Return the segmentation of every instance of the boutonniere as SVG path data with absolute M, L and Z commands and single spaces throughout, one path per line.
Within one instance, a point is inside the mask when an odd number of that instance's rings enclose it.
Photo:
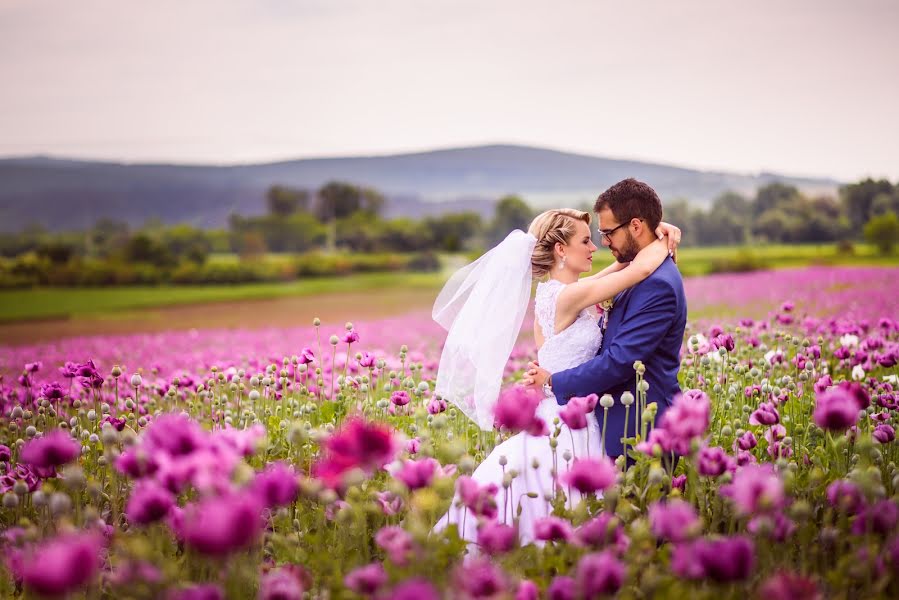
M 614 305 L 614 298 L 610 298 L 596 305 L 597 309 L 601 314 L 600 316 L 602 320 L 601 323 L 601 328 L 603 331 L 606 329 L 608 322 L 610 313 Z

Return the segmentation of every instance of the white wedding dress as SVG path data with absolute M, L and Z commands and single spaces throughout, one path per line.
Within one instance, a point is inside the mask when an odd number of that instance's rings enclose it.
M 547 497 L 553 497 L 555 483 L 551 473 L 554 463 L 554 454 L 549 442 L 555 428 L 553 422 L 561 409 L 553 396 L 542 400 L 537 409 L 537 415 L 547 423 L 551 435 L 535 437 L 523 432 L 514 435 L 497 446 L 475 470 L 472 477 L 481 487 L 493 482 L 499 490 L 496 496 L 498 511 L 497 520 L 512 525 L 520 501 L 522 509 L 518 526 L 520 542 L 524 545 L 534 540 L 534 521 L 549 515 L 551 511 Z M 573 323 L 560 332 L 554 331 L 557 298 L 566 285 L 556 280 L 538 283 L 535 300 L 535 315 L 544 336 L 544 343 L 538 352 L 538 361 L 542 367 L 552 373 L 577 366 L 593 358 L 601 344 L 601 333 L 593 307 L 581 311 Z M 574 458 L 590 456 L 596 458 L 601 455 L 600 432 L 595 413 L 587 414 L 588 428 L 579 430 L 571 430 L 560 421 L 561 431 L 555 451 L 555 463 L 558 477 L 566 472 L 571 462 L 566 463 L 563 457 L 568 452 Z M 477 542 L 477 518 L 458 504 L 458 495 L 448 511 L 435 526 L 435 531 L 441 530 L 451 523 L 457 524 L 460 536 L 471 542 Z M 503 476 L 512 468 L 518 473 L 509 489 L 508 500 L 504 508 Z M 579 491 L 570 490 L 557 479 L 569 498 L 569 506 L 575 506 L 580 500 Z M 505 457 L 508 464 L 501 466 L 500 457 Z M 527 494 L 534 491 L 538 497 L 531 499 Z M 536 460 L 540 466 L 535 470 L 531 465 Z

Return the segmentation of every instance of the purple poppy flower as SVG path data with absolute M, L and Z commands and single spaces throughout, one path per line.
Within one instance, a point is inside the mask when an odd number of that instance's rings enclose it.
M 839 383 L 836 387 L 851 396 L 855 401 L 859 410 L 865 410 L 870 404 L 870 397 L 861 383 L 855 381 L 851 382 L 844 381 Z
M 571 542 L 573 539 L 573 532 L 569 522 L 560 518 L 552 516 L 548 516 L 536 520 L 534 524 L 534 535 L 537 540 L 550 541 L 560 541 Z
M 298 358 L 298 364 L 308 364 L 314 361 L 314 354 L 311 348 L 304 347 L 301 352 Z
M 350 330 L 343 335 L 342 340 L 344 343 L 351 344 L 359 341 L 359 337 L 358 333 L 354 330 Z
M 270 509 L 281 506 L 288 506 L 296 501 L 299 491 L 299 486 L 296 474 L 292 468 L 282 462 L 278 461 L 267 465 L 263 472 L 257 473 L 252 484 L 252 488 L 259 496 L 264 506 Z
M 428 413 L 433 415 L 441 413 L 447 410 L 447 405 L 446 401 L 440 398 L 432 398 L 427 405 L 427 409 Z
M 663 455 L 674 451 L 674 441 L 666 429 L 662 427 L 657 427 L 651 430 L 646 440 L 638 443 L 636 446 L 636 450 L 653 457 L 657 446 Z
M 783 483 L 775 472 L 771 465 L 747 465 L 737 470 L 734 476 L 733 483 L 721 486 L 720 491 L 721 495 L 729 497 L 740 514 L 751 515 L 781 509 L 786 501 Z
M 746 451 L 756 447 L 758 443 L 757 439 L 753 432 L 747 431 L 734 441 L 733 447 L 735 452 L 738 449 Z
M 780 418 L 779 413 L 772 402 L 762 402 L 759 406 L 750 416 L 749 423 L 752 425 L 763 425 L 767 426 L 776 424 L 780 422 Z
M 47 433 L 26 443 L 22 448 L 20 457 L 22 462 L 40 468 L 58 467 L 74 460 L 81 454 L 81 445 L 62 429 L 54 429 Z
M 687 476 L 684 474 L 676 476 L 672 477 L 671 485 L 673 489 L 679 489 L 682 493 L 686 491 Z
M 374 354 L 367 352 L 363 352 L 361 358 L 358 360 L 360 367 L 367 368 L 373 368 L 376 363 L 376 357 Z
M 292 565 L 286 565 L 268 572 L 261 576 L 257 600 L 302 600 L 304 592 L 300 571 Z
M 795 531 L 796 527 L 794 523 L 781 512 L 779 512 L 769 515 L 759 515 L 750 520 L 747 526 L 748 531 L 754 535 L 766 535 L 775 541 L 782 542 L 791 536 Z
M 181 520 L 179 531 L 175 531 L 185 543 L 202 553 L 213 556 L 225 556 L 233 552 L 245 549 L 254 544 L 262 530 L 263 524 L 261 516 L 262 504 L 254 494 L 241 493 L 209 498 L 185 507 Z
M 42 385 L 40 395 L 51 401 L 59 400 L 65 397 L 66 393 L 60 384 L 55 382 Z
M 828 501 L 833 507 L 851 514 L 856 514 L 862 510 L 866 503 L 863 494 L 856 484 L 847 480 L 836 480 L 828 486 L 826 493 Z
M 435 458 L 424 458 L 417 461 L 411 460 L 404 461 L 402 468 L 394 476 L 412 490 L 429 486 L 440 465 Z
M 587 554 L 581 559 L 577 567 L 576 576 L 576 583 L 582 597 L 589 599 L 597 598 L 602 596 L 615 594 L 621 587 L 625 579 L 627 572 L 626 566 L 610 552 L 606 551 L 601 553 Z
M 405 390 L 394 391 L 391 395 L 390 400 L 394 405 L 399 406 L 404 406 L 410 403 L 411 399 L 410 395 Z
M 728 582 L 744 580 L 749 577 L 755 565 L 754 546 L 750 539 L 740 536 L 735 537 L 701 541 L 699 548 L 699 558 L 706 576 L 717 582 Z
M 388 579 L 387 575 L 383 567 L 380 563 L 373 563 L 356 568 L 349 572 L 344 579 L 344 585 L 352 591 L 365 596 L 372 596 L 385 585 Z
M 166 600 L 225 600 L 225 595 L 221 588 L 214 584 L 199 584 L 168 592 L 166 596 Z
M 472 511 L 475 515 L 482 516 L 491 519 L 496 517 L 498 510 L 496 499 L 498 488 L 496 484 L 492 483 L 481 486 L 473 479 L 467 476 L 462 476 L 457 479 L 457 491 L 462 501 L 468 509 Z
M 582 401 L 576 401 L 579 399 L 572 398 L 558 413 L 561 420 L 572 430 L 580 430 L 587 427 L 586 404 Z
M 881 423 L 875 427 L 872 435 L 877 442 L 884 444 L 894 441 L 896 436 L 895 429 L 890 425 L 886 423 Z
M 649 507 L 649 519 L 652 532 L 657 538 L 677 542 L 682 542 L 693 538 L 701 531 L 701 523 L 695 509 L 692 505 L 682 500 L 671 499 L 666 502 L 657 502 Z
M 11 450 L 7 445 L 0 444 L 0 462 L 9 462 L 11 459 Z
M 529 580 L 522 580 L 519 584 L 514 597 L 514 600 L 539 600 L 539 589 L 535 583 Z
M 48 596 L 59 596 L 66 595 L 77 590 L 92 580 L 98 572 L 100 565 L 100 554 L 103 544 L 102 537 L 95 533 L 82 532 L 62 535 L 44 542 L 23 554 L 19 571 L 16 576 L 21 579 L 25 586 L 40 594 Z
M 689 453 L 692 439 L 703 436 L 708 427 L 710 416 L 710 402 L 708 396 L 700 390 L 691 389 L 676 397 L 671 407 L 666 411 L 662 417 L 660 426 L 665 429 L 671 439 L 672 449 L 679 454 L 685 455 Z
M 489 598 L 505 590 L 506 585 L 502 571 L 488 560 L 484 559 L 475 559 L 469 562 L 464 563 L 457 569 L 455 578 L 457 587 L 469 597 L 474 598 Z
M 852 532 L 860 536 L 866 533 L 875 533 L 885 535 L 891 533 L 896 527 L 898 521 L 899 523 L 899 507 L 894 500 L 888 499 L 883 499 L 863 509 L 852 525 Z
M 412 579 L 402 583 L 393 589 L 389 596 L 390 600 L 439 600 L 440 597 L 433 585 L 425 580 L 421 579 Z
M 609 458 L 603 457 L 599 459 L 587 458 L 579 458 L 575 460 L 570 470 L 562 475 L 561 479 L 563 483 L 570 486 L 584 494 L 607 490 L 615 484 L 618 471 Z
M 360 418 L 352 418 L 345 422 L 342 428 L 329 438 L 326 444 L 328 455 L 327 461 L 331 463 L 340 473 L 357 466 L 368 472 L 381 467 L 392 460 L 398 449 L 396 442 L 393 438 L 392 430 L 388 427 L 377 423 L 367 422 Z
M 488 521 L 479 527 L 478 532 L 478 543 L 485 553 L 492 555 L 501 554 L 510 551 L 516 547 L 518 542 L 518 535 L 517 531 L 514 527 L 501 523 L 493 521 Z
M 596 517 L 582 524 L 575 532 L 575 540 L 585 546 L 597 549 L 610 548 L 621 554 L 626 552 L 630 544 L 630 540 L 626 535 L 620 521 L 613 515 L 603 511 Z
M 860 409 L 858 402 L 855 397 L 845 389 L 836 386 L 816 395 L 816 404 L 813 415 L 815 423 L 823 429 L 835 431 L 843 431 L 854 425 L 858 419 Z
M 824 375 L 817 380 L 814 385 L 814 392 L 819 393 L 824 392 L 825 390 L 833 385 L 833 381 L 830 375 Z
M 414 543 L 410 534 L 398 526 L 388 526 L 379 530 L 375 536 L 375 543 L 386 552 L 392 562 L 399 566 L 405 566 L 408 562 L 410 556 L 414 549 Z
M 501 393 L 494 410 L 494 418 L 497 428 L 504 428 L 514 433 L 529 429 L 534 421 L 536 409 L 541 400 L 533 391 L 518 386 L 512 386 Z
M 115 466 L 116 470 L 132 478 L 138 478 L 150 476 L 158 471 L 160 464 L 158 459 L 152 455 L 139 445 L 135 445 L 124 452 L 116 459 Z
M 782 571 L 768 578 L 761 586 L 759 597 L 769 600 L 823 600 L 824 597 L 817 584 L 814 580 L 803 576 Z
M 382 511 L 387 516 L 391 516 L 397 514 L 402 510 L 403 504 L 403 498 L 389 491 L 375 493 L 375 499 Z
M 129 522 L 135 525 L 145 525 L 165 518 L 176 504 L 174 495 L 168 490 L 151 481 L 140 481 L 133 489 L 128 501 L 125 512 Z
M 731 334 L 723 333 L 713 337 L 711 341 L 713 347 L 718 348 L 725 348 L 728 352 L 732 352 L 735 348 L 735 344 L 734 339 Z
M 143 432 L 144 443 L 151 452 L 156 450 L 164 452 L 174 457 L 189 455 L 205 444 L 205 434 L 198 424 L 185 415 L 169 413 L 161 415 L 154 420 Z
M 550 584 L 547 590 L 547 596 L 548 600 L 575 600 L 576 596 L 576 584 L 573 578 L 566 576 L 556 576 Z
M 717 477 L 727 471 L 732 471 L 736 468 L 736 464 L 733 458 L 726 453 L 723 448 L 705 446 L 700 449 L 698 457 L 698 471 L 700 475 L 712 477 Z

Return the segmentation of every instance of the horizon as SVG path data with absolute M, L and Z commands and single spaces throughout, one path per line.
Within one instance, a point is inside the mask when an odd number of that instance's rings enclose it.
M 899 180 L 899 121 L 894 117 L 899 95 L 899 41 L 891 29 L 899 19 L 899 4 L 890 0 L 804 0 L 725 4 L 711 0 L 647 0 L 636 5 L 600 0 L 575 0 L 558 7 L 539 0 L 497 0 L 486 5 L 475 0 L 389 0 L 376 4 L 361 0 L 199 0 L 189 3 L 168 0 L 137 6 L 106 0 L 59 4 L 42 0 L 0 1 L 0 77 L 7 93 L 0 95 L 0 157 L 42 156 L 129 164 L 220 165 L 259 164 L 303 159 L 398 155 L 501 143 L 713 172 L 746 174 L 771 173 L 849 181 L 870 177 Z
M 839 183 L 850 182 L 825 174 L 814 174 L 767 171 L 746 171 L 719 169 L 705 169 L 690 165 L 628 157 L 599 155 L 531 144 L 496 142 L 458 146 L 436 147 L 405 151 L 380 153 L 320 155 L 300 156 L 254 162 L 185 162 L 161 160 L 132 161 L 101 158 L 46 154 L 14 155 L 8 156 L 0 155 L 0 161 L 14 161 L 41 160 L 98 164 L 109 164 L 125 166 L 153 166 L 215 168 L 246 167 L 281 164 L 300 161 L 387 158 L 432 154 L 441 152 L 473 150 L 488 148 L 513 148 L 544 151 L 576 156 L 620 162 L 632 162 L 656 166 L 688 170 L 702 173 L 735 175 L 751 177 L 770 175 L 794 179 L 804 179 L 828 181 Z

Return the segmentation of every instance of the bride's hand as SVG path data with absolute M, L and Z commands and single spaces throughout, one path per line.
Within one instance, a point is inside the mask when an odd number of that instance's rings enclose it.
M 668 246 L 669 255 L 673 256 L 681 240 L 682 233 L 680 228 L 665 222 L 661 222 L 655 232 L 657 236 L 660 240 L 667 236 L 668 240 L 667 246 Z

